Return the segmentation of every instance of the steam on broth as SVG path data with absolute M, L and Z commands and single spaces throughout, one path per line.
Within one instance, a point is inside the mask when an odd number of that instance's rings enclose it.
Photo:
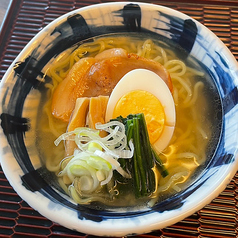
M 79 203 L 86 204 L 95 201 L 101 203 L 100 207 L 132 207 L 136 205 L 147 205 L 151 206 L 185 189 L 199 174 L 213 154 L 219 139 L 221 119 L 216 117 L 217 113 L 212 112 L 221 110 L 218 100 L 219 96 L 215 86 L 204 69 L 199 64 L 196 60 L 190 57 L 185 57 L 186 53 L 176 45 L 172 45 L 170 42 L 156 39 L 149 35 L 141 35 L 127 36 L 120 34 L 95 38 L 81 43 L 64 52 L 51 62 L 46 74 L 52 78 L 52 82 L 46 84 L 47 98 L 43 103 L 43 112 L 39 126 L 39 137 L 38 142 L 39 148 L 45 148 L 41 155 L 48 170 L 54 172 L 58 177 L 60 185 L 64 191 L 72 197 Z M 132 192 L 135 186 L 129 177 L 124 179 L 117 171 L 113 172 L 114 176 L 107 185 L 102 186 L 93 193 L 81 198 L 77 191 L 72 189 L 73 185 L 80 186 L 78 181 L 72 182 L 67 175 L 62 176 L 62 170 L 71 159 L 65 159 L 65 150 L 64 143 L 60 143 L 57 147 L 54 144 L 54 140 L 67 131 L 68 123 L 52 115 L 52 100 L 53 94 L 58 85 L 66 78 L 71 68 L 81 59 L 87 57 L 94 57 L 105 50 L 114 48 L 120 48 L 144 58 L 152 60 L 163 65 L 170 75 L 173 87 L 172 94 L 174 101 L 176 112 L 176 124 L 172 139 L 169 144 L 159 155 L 160 158 L 168 172 L 166 177 L 161 176 L 157 170 L 154 170 L 156 179 L 156 187 L 154 192 L 147 197 L 136 198 L 134 193 Z

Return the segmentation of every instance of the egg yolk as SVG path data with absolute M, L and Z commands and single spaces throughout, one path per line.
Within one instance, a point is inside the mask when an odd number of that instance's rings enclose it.
M 146 91 L 142 90 L 136 90 L 127 93 L 120 98 L 115 107 L 113 113 L 113 119 L 119 116 L 126 117 L 130 114 L 144 113 L 145 118 L 148 132 L 151 144 L 157 141 L 161 134 L 163 130 L 165 122 L 165 116 L 164 109 L 159 100 L 152 94 Z

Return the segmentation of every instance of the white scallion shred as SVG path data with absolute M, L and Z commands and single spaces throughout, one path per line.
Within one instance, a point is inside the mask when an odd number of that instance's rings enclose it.
M 54 142 L 57 147 L 61 141 L 68 140 L 75 141 L 78 148 L 75 150 L 73 155 L 61 161 L 66 161 L 62 169 L 59 173 L 59 176 L 63 176 L 67 175 L 72 183 L 70 186 L 77 186 L 74 191 L 78 191 L 78 193 L 91 193 L 96 191 L 100 185 L 102 186 L 108 184 L 111 180 L 113 176 L 113 170 L 115 170 L 126 178 L 131 178 L 131 175 L 124 171 L 117 159 L 121 158 L 128 159 L 133 157 L 134 151 L 134 146 L 132 141 L 129 141 L 129 145 L 127 147 L 127 138 L 125 132 L 125 126 L 120 122 L 116 121 L 112 121 L 105 124 L 96 123 L 96 129 L 81 127 L 77 128 L 73 131 L 65 133 L 58 137 Z M 99 130 L 107 131 L 108 135 L 104 137 L 100 137 Z M 81 184 L 85 182 L 85 184 Z

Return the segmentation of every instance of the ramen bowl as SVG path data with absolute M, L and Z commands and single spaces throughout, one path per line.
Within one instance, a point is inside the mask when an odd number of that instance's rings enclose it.
M 237 151 L 238 145 L 238 126 L 237 122 L 238 114 L 238 94 L 237 90 L 238 80 L 238 66 L 236 60 L 228 49 L 212 32 L 195 20 L 177 11 L 157 5 L 141 3 L 118 2 L 95 5 L 75 10 L 64 15 L 55 20 L 38 33 L 27 45 L 11 65 L 1 82 L 0 94 L 1 102 L 0 112 L 1 124 L 1 134 L 0 138 L 1 150 L 1 165 L 6 176 L 10 183 L 16 191 L 28 204 L 45 217 L 70 229 L 89 234 L 101 236 L 121 236 L 145 233 L 160 229 L 173 224 L 191 215 L 209 203 L 225 189 L 237 171 L 238 165 Z M 44 148 L 40 147 L 38 143 L 39 132 L 38 128 L 39 120 L 43 114 L 43 102 L 47 101 L 45 85 L 52 82 L 47 70 L 56 57 L 66 50 L 79 43 L 97 36 L 115 34 L 113 33 L 132 34 L 149 34 L 166 42 L 170 41 L 177 45 L 184 53 L 184 58 L 193 57 L 208 73 L 218 93 L 213 102 L 218 102 L 219 108 L 210 113 L 216 118 L 215 132 L 213 136 L 216 143 L 213 147 L 211 155 L 207 158 L 202 168 L 196 176 L 183 190 L 177 192 L 151 207 L 127 209 L 110 209 L 77 204 L 66 194 L 57 181 L 55 173 L 47 169 L 46 160 L 43 155 Z

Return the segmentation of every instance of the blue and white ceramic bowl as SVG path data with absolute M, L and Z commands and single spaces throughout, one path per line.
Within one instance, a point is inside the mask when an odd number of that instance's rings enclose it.
M 73 11 L 55 20 L 34 37 L 12 64 L 2 80 L 0 92 L 1 104 L 0 110 L 1 126 L 0 136 L 1 154 L 1 164 L 6 176 L 15 190 L 27 203 L 44 216 L 64 226 L 81 232 L 104 236 L 121 236 L 132 234 L 145 233 L 166 227 L 179 221 L 192 214 L 209 203 L 223 190 L 233 177 L 237 170 L 238 166 L 237 150 L 238 146 L 238 94 L 237 90 L 238 80 L 238 66 L 234 57 L 220 40 L 204 26 L 184 14 L 168 8 L 156 5 L 140 3 L 119 2 L 95 5 Z M 74 44 L 90 37 L 108 33 L 119 32 L 131 32 L 144 31 L 151 32 L 169 39 L 177 43 L 206 67 L 218 88 L 220 94 L 222 106 L 222 134 L 216 152 L 202 173 L 195 182 L 182 192 L 158 204 L 152 208 L 142 211 L 120 212 L 90 209 L 76 204 L 64 194 L 58 190 L 54 182 L 48 183 L 51 174 L 45 168 L 35 144 L 37 133 L 35 129 L 40 105 L 42 85 L 48 80 L 44 78 L 44 71 L 47 64 L 54 57 Z

